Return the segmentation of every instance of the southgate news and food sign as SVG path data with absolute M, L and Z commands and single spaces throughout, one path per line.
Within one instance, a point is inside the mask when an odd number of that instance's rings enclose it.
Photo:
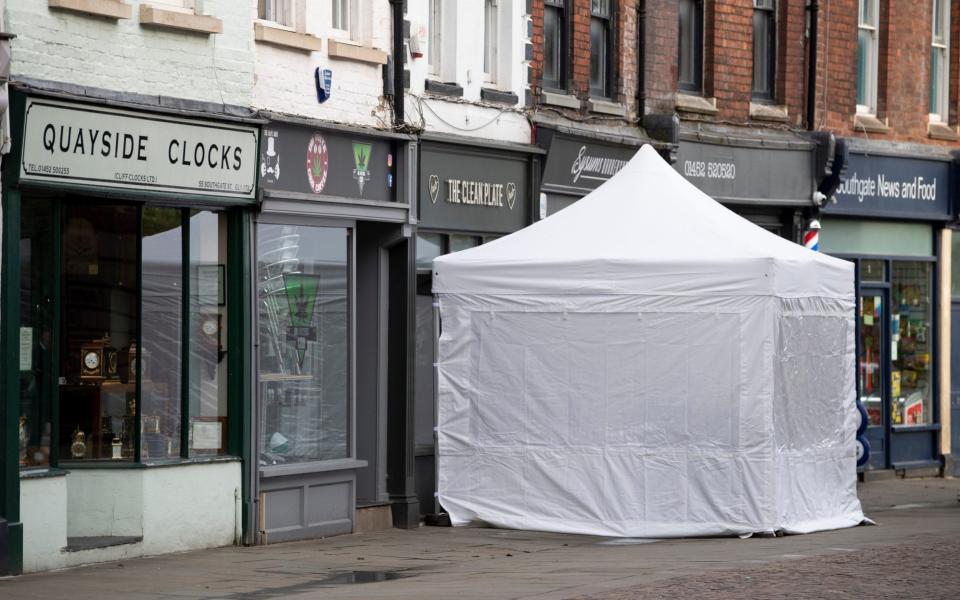
M 40 99 L 28 99 L 26 105 L 23 150 L 20 175 L 21 180 L 178 193 L 193 195 L 253 199 L 255 192 L 257 153 L 257 129 L 249 126 L 217 124 L 196 120 Z
M 836 214 L 940 220 L 949 220 L 951 215 L 949 197 L 951 163 L 946 161 L 904 157 L 850 153 L 842 183 L 835 193 L 836 204 L 826 204 L 824 211 L 828 214 Z

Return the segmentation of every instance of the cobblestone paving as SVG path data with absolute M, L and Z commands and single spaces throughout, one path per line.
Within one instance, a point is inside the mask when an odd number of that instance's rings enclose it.
M 580 600 L 604 600 L 753 599 L 758 600 L 801 599 L 880 600 L 891 599 L 960 600 L 960 542 L 945 539 L 939 542 L 934 541 L 883 547 L 816 557 L 806 557 L 770 563 L 759 567 L 717 571 L 699 575 L 673 578 L 647 586 L 639 586 L 599 595 L 582 596 Z

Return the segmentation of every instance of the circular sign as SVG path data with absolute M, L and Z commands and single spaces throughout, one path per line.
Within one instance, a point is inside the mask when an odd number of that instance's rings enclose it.
M 871 448 L 867 439 L 859 436 L 856 439 L 856 466 L 859 467 L 864 466 L 869 461 Z
M 863 436 L 866 431 L 868 424 L 868 413 L 858 399 L 856 402 L 856 408 L 858 416 L 858 423 L 856 432 L 857 436 Z
M 328 147 L 324 138 L 321 134 L 314 134 L 308 145 L 306 163 L 307 175 L 310 187 L 313 193 L 321 193 L 324 188 L 327 181 L 329 160 Z

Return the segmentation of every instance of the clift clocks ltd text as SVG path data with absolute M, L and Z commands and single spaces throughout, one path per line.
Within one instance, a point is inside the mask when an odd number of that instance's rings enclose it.
M 97 129 L 48 124 L 43 129 L 43 148 L 52 154 L 61 153 L 95 156 L 128 160 L 148 161 L 149 136 L 118 131 L 102 131 Z M 167 160 L 173 165 L 204 167 L 216 169 L 239 171 L 242 167 L 242 148 L 224 144 L 197 142 L 172 138 L 167 145 Z

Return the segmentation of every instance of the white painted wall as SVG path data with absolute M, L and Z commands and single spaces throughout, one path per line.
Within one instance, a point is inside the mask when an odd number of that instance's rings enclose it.
M 342 35 L 331 32 L 332 16 L 330 2 L 306 0 L 305 32 L 322 39 L 323 44 L 321 52 L 306 52 L 260 42 L 255 43 L 256 54 L 253 103 L 255 107 L 272 111 L 337 122 L 389 128 L 392 124 L 392 114 L 388 104 L 383 98 L 383 65 L 333 58 L 327 55 L 330 38 L 343 39 Z M 391 5 L 385 0 L 356 0 L 357 26 L 350 41 L 390 53 L 392 34 Z M 331 97 L 322 104 L 318 103 L 314 74 L 316 67 L 331 69 L 333 73 Z M 253 0 L 250 4 L 252 17 L 256 18 L 257 1 Z
M 203 12 L 223 20 L 223 34 L 207 35 L 141 26 L 139 22 L 139 0 L 125 0 L 133 9 L 133 18 L 116 20 L 49 8 L 46 0 L 7 0 L 6 19 L 7 30 L 19 36 L 13 42 L 12 78 L 27 77 L 143 94 L 159 95 L 246 106 L 250 105 L 253 82 L 253 35 L 249 3 L 238 0 L 203 0 Z
M 52 569 L 62 566 L 60 562 L 61 549 L 66 545 L 67 533 L 67 489 L 66 476 L 20 479 L 21 519 L 23 525 L 23 572 L 33 572 Z
M 21 480 L 21 509 L 24 526 L 24 572 L 32 572 L 99 562 L 229 545 L 233 543 L 236 518 L 235 491 L 241 487 L 241 462 L 235 461 L 139 469 L 75 469 L 64 477 Z M 63 551 L 68 536 L 118 535 L 143 536 L 142 543 L 69 553 Z
M 524 56 L 529 16 L 525 14 L 525 0 L 499 0 L 498 51 L 496 81 L 485 83 L 483 71 L 484 25 L 484 0 L 442 0 L 442 26 L 440 49 L 430 47 L 429 0 L 409 0 L 406 17 L 411 23 L 411 36 L 418 37 L 425 54 L 422 58 L 409 60 L 410 88 L 405 104 L 407 121 L 428 131 L 530 144 L 530 126 L 523 112 L 529 65 Z M 463 98 L 449 99 L 424 94 L 425 81 L 429 79 L 455 83 L 463 88 Z M 513 108 L 481 101 L 481 91 L 484 87 L 515 93 L 519 101 Z M 429 52 L 440 52 L 439 73 L 431 73 Z

